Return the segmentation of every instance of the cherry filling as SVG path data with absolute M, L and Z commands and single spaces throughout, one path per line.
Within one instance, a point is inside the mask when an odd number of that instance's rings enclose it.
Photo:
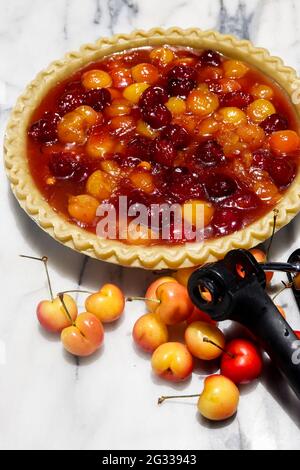
M 300 143 L 296 118 L 282 91 L 264 75 L 239 61 L 228 58 L 213 50 L 197 51 L 187 48 L 169 47 L 139 48 L 110 56 L 77 72 L 65 82 L 59 83 L 48 93 L 34 112 L 28 131 L 28 161 L 36 184 L 43 195 L 55 209 L 71 221 L 95 233 L 97 218 L 95 211 L 96 203 L 109 202 L 118 210 L 119 196 L 128 196 L 128 206 L 146 205 L 150 225 L 154 204 L 180 204 L 182 208 L 192 201 L 202 204 L 205 210 L 204 238 L 209 238 L 227 235 L 248 225 L 263 216 L 275 206 L 297 174 Z M 151 243 L 180 243 L 185 241 L 181 229 L 177 229 L 171 219 L 170 225 L 171 233 L 169 239 Z M 69 207 L 74 195 L 82 195 L 88 206 Z M 155 230 L 161 230 L 165 209 L 161 208 Z

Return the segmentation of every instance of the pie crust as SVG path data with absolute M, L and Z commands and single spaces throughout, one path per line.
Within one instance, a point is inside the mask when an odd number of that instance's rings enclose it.
M 200 245 L 196 243 L 188 243 L 178 246 L 154 245 L 156 246 L 128 245 L 119 241 L 102 239 L 67 221 L 56 212 L 52 208 L 45 200 L 35 185 L 30 173 L 26 156 L 27 127 L 32 113 L 46 93 L 57 83 L 91 62 L 97 61 L 107 55 L 124 50 L 149 45 L 156 46 L 165 44 L 178 45 L 200 49 L 204 48 L 215 49 L 228 56 L 240 59 L 259 69 L 278 83 L 287 93 L 290 98 L 298 97 L 300 103 L 300 81 L 292 68 L 284 66 L 282 60 L 269 54 L 267 50 L 254 47 L 248 40 L 241 40 L 229 35 L 223 35 L 214 31 L 204 31 L 194 28 L 184 30 L 174 27 L 167 30 L 156 28 L 146 32 L 139 30 L 127 35 L 121 34 L 109 38 L 99 39 L 96 43 L 83 45 L 79 51 L 68 53 L 63 59 L 52 62 L 48 68 L 40 72 L 20 96 L 12 112 L 7 126 L 4 147 L 5 166 L 12 190 L 20 205 L 40 227 L 59 242 L 86 255 L 117 264 L 148 269 L 180 268 L 202 264 L 220 259 L 230 250 L 236 248 L 249 249 L 271 236 L 273 224 L 273 208 L 264 216 L 245 228 L 227 236 L 207 240 Z M 298 174 L 277 205 L 278 213 L 276 231 L 287 224 L 300 211 L 300 169 Z M 300 104 L 293 106 L 300 117 Z

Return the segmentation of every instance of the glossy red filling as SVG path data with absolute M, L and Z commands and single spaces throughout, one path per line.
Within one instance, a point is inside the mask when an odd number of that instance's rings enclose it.
M 149 210 L 149 225 L 152 204 L 197 202 L 204 207 L 204 239 L 227 235 L 254 222 L 275 206 L 294 179 L 298 169 L 299 143 L 298 126 L 292 106 L 283 91 L 273 82 L 260 72 L 239 61 L 224 57 L 215 51 L 200 51 L 166 46 L 162 48 L 141 48 L 110 56 L 79 71 L 62 83 L 58 83 L 45 97 L 33 114 L 28 131 L 28 159 L 33 178 L 42 195 L 61 216 L 93 233 L 100 218 L 96 216 L 96 202 L 109 202 L 118 210 L 118 196 L 127 196 L 128 205 L 143 203 Z M 149 240 L 145 243 L 182 243 L 186 238 L 173 230 L 171 221 L 171 236 L 166 240 Z M 76 196 L 88 196 L 79 200 Z

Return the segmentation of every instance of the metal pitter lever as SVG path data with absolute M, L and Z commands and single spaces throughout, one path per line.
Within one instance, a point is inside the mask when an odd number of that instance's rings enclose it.
M 277 367 L 284 375 L 300 400 L 300 363 L 299 359 L 300 353 L 299 340 L 265 291 L 266 281 L 263 265 L 260 265 L 249 251 L 238 249 L 229 252 L 224 259 L 211 264 L 204 265 L 193 273 L 188 282 L 189 295 L 196 306 L 210 315 L 213 320 L 220 321 L 229 319 L 236 321 L 245 326 L 255 335 L 263 348 Z M 300 269 L 299 265 L 284 264 L 280 267 L 288 271 Z M 273 264 L 269 263 L 266 269 L 271 269 Z M 278 264 L 275 268 L 279 269 Z

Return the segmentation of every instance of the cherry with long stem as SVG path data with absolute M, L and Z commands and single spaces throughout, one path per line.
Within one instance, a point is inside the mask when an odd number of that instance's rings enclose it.
M 54 297 L 48 269 L 48 257 L 46 256 L 41 257 L 37 257 L 26 255 L 20 255 L 20 257 L 34 260 L 38 261 L 43 262 L 46 274 L 48 287 L 52 303 L 54 301 Z M 58 296 L 62 304 L 66 314 L 72 325 L 73 324 L 74 326 L 74 323 L 66 305 L 63 298 L 64 293 L 60 294 L 62 295 L 58 294 Z

